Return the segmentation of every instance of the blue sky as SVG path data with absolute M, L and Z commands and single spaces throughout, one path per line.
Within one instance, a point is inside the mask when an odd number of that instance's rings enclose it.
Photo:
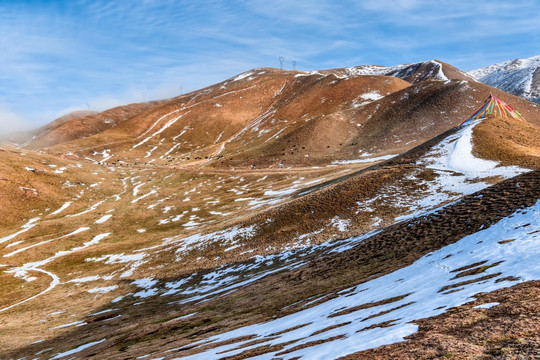
M 284 68 L 291 69 L 293 59 L 298 70 L 312 70 L 368 64 L 394 65 L 438 58 L 466 71 L 512 58 L 526 58 L 540 54 L 540 2 L 536 0 L 508 0 L 474 1 L 450 0 L 368 0 L 348 1 L 326 0 L 282 0 L 104 1 L 100 0 L 40 1 L 0 1 L 0 133 L 24 126 L 35 127 L 51 121 L 65 113 L 78 109 L 102 110 L 127 103 L 171 97 L 215 83 L 255 67 L 279 67 L 279 55 L 285 58 Z

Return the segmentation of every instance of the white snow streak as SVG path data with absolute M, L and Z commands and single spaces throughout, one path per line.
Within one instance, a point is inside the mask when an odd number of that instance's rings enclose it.
M 62 358 L 71 355 L 75 354 L 95 345 L 99 344 L 105 341 L 107 339 L 103 339 L 101 340 L 92 342 L 82 345 L 78 347 L 65 352 L 59 353 L 50 360 L 54 360 Z
M 48 215 L 56 215 L 63 211 L 64 210 L 71 205 L 72 202 L 67 202 L 65 203 L 58 209 L 50 214 Z

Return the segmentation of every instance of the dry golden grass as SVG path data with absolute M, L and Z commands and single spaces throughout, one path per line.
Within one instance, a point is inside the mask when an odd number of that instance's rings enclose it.
M 482 158 L 499 161 L 503 165 L 516 165 L 532 169 L 540 169 L 540 127 L 527 122 L 518 122 L 514 119 L 510 119 L 499 117 L 486 119 L 474 128 L 474 141 L 476 154 Z
M 64 202 L 73 197 L 87 185 L 100 181 L 104 182 L 99 191 L 92 189 L 87 190 L 86 198 L 91 198 L 90 193 L 95 193 L 96 197 L 100 197 L 116 189 L 107 189 L 111 185 L 101 179 L 100 175 L 108 173 L 98 167 L 85 163 L 84 169 L 78 167 L 77 162 L 51 155 L 9 148 L 0 148 L 0 200 L 2 204 L 0 211 L 0 236 L 14 225 L 20 226 L 28 219 L 40 216 L 53 211 L 60 207 Z M 84 207 L 84 201 L 73 205 Z M 63 173 L 54 173 L 58 170 L 64 168 Z M 98 175 L 92 175 L 99 170 Z
M 211 269 L 217 265 L 245 261 L 255 254 L 264 254 L 278 251 L 281 246 L 286 246 L 300 234 L 317 231 L 326 226 L 325 230 L 312 236 L 311 241 L 315 243 L 334 238 L 337 231 L 329 225 L 330 219 L 337 215 L 344 219 L 353 219 L 352 225 L 347 231 L 338 233 L 341 238 L 365 232 L 373 228 L 372 217 L 376 215 L 384 220 L 383 224 L 389 224 L 403 210 L 386 206 L 383 201 L 374 203 L 375 214 L 356 213 L 356 203 L 369 199 L 381 188 L 388 185 L 397 185 L 413 193 L 418 190 L 415 182 L 404 181 L 414 171 L 419 178 L 427 180 L 434 178 L 431 173 L 406 164 L 413 158 L 430 148 L 429 144 L 385 166 L 379 166 L 340 178 L 333 168 L 297 172 L 293 170 L 266 171 L 262 170 L 232 172 L 237 179 L 224 176 L 232 173 L 218 169 L 181 171 L 163 167 L 142 167 L 138 170 L 117 168 L 114 172 L 99 173 L 99 177 L 107 178 L 106 192 L 92 195 L 65 212 L 81 211 L 106 194 L 112 195 L 122 190 L 121 178 L 136 176 L 145 184 L 140 190 L 139 196 L 154 188 L 158 189 L 158 194 L 133 204 L 131 192 L 134 184 L 130 185 L 120 201 L 107 201 L 96 210 L 67 222 L 62 222 L 62 216 L 52 219 L 29 231 L 25 243 L 13 247 L 10 251 L 68 233 L 78 227 L 92 224 L 92 230 L 77 236 L 52 243 L 45 248 L 36 247 L 12 257 L 14 263 L 26 263 L 69 250 L 90 240 L 99 233 L 112 232 L 112 236 L 96 246 L 68 255 L 47 265 L 46 269 L 57 274 L 66 280 L 89 275 L 100 276 L 126 271 L 127 264 L 107 264 L 86 260 L 108 254 L 132 253 L 139 249 L 160 244 L 164 238 L 175 236 L 179 238 L 193 234 L 195 230 L 184 229 L 181 225 L 186 222 L 157 225 L 158 221 L 169 216 L 162 213 L 165 206 L 174 206 L 174 215 L 197 206 L 202 209 L 195 213 L 203 219 L 216 222 L 205 225 L 206 233 L 225 227 L 219 215 L 210 214 L 210 208 L 232 214 L 227 216 L 228 225 L 248 226 L 255 223 L 258 227 L 255 239 L 232 251 L 226 252 L 227 244 L 213 243 L 189 252 L 179 261 L 173 247 L 149 256 L 146 264 L 124 280 L 133 280 L 143 276 L 172 280 L 180 275 L 203 269 Z M 240 196 L 260 197 L 271 183 L 273 189 L 285 188 L 301 175 L 307 181 L 315 177 L 325 176 L 331 182 L 314 188 L 319 190 L 290 201 L 276 208 L 253 215 L 246 213 L 247 203 L 234 201 Z M 281 298 L 283 302 L 266 303 L 257 310 L 251 308 L 254 299 L 240 297 L 224 306 L 223 314 L 229 314 L 235 306 L 240 306 L 253 314 L 242 318 L 249 322 L 259 321 L 286 305 L 330 290 L 337 284 L 347 284 L 358 276 L 344 273 L 341 280 L 329 286 L 325 281 L 317 280 L 309 287 Z M 72 311 L 80 316 L 85 299 L 96 297 L 86 292 L 97 286 L 107 286 L 111 283 L 100 281 L 86 284 L 66 286 L 64 292 L 56 290 L 45 297 L 50 300 L 63 298 L 68 292 L 79 301 L 73 301 Z M 132 285 L 127 283 L 110 294 L 98 297 L 105 303 L 119 294 L 128 292 Z M 114 220 L 97 226 L 94 221 L 111 209 Z M 229 190 L 244 184 L 251 184 L 245 194 L 237 195 Z M 39 313 L 40 309 L 23 306 L 19 310 L 29 315 Z M 362 277 L 381 271 L 372 262 Z M 212 322 L 229 322 L 226 315 L 214 316 Z M 184 205 L 184 197 L 196 184 L 197 191 L 189 194 L 191 200 Z M 220 203 L 208 208 L 207 203 L 210 195 Z M 148 209 L 149 205 L 161 199 L 167 199 L 154 208 Z M 143 234 L 135 233 L 136 228 L 143 228 L 148 231 Z M 216 183 L 223 187 L 216 192 Z M 256 252 L 241 254 L 248 249 Z M 13 333 L 16 326 L 7 330 Z M 237 220 L 230 221 L 236 214 Z
M 301 309 L 306 300 L 322 295 L 333 294 L 351 286 L 402 267 L 429 252 L 460 239 L 466 235 L 495 222 L 522 207 L 536 202 L 539 177 L 538 170 L 498 184 L 483 191 L 481 196 L 467 196 L 460 202 L 448 206 L 442 211 L 426 216 L 419 221 L 393 225 L 382 232 L 360 243 L 348 252 L 328 255 L 315 254 L 308 264 L 298 269 L 274 274 L 228 295 L 193 306 L 180 306 L 174 303 L 175 297 L 155 297 L 145 301 L 144 307 L 132 306 L 138 299 L 129 299 L 114 306 L 121 309 L 122 317 L 117 320 L 108 321 L 106 329 L 97 323 L 74 329 L 69 333 L 43 345 L 56 347 L 68 340 L 84 338 L 97 340 L 107 337 L 108 341 L 80 355 L 99 353 L 110 359 L 121 359 L 162 350 L 165 344 L 167 349 L 184 347 L 182 354 L 191 354 L 190 345 L 193 341 L 219 332 L 289 314 Z M 170 318 L 197 311 L 194 316 L 175 322 Z M 497 209 L 497 211 L 477 211 L 487 207 Z M 260 353 L 268 352 L 269 348 L 259 348 Z M 75 295 L 81 302 L 84 294 Z M 146 325 L 140 326 L 142 319 Z M 123 322 L 122 318 L 132 320 Z M 520 183 L 520 187 L 515 186 L 516 182 Z
M 29 282 L 21 278 L 14 277 L 13 274 L 5 273 L 0 273 L 0 282 L 2 285 L 3 292 L 0 298 L 0 308 L 6 307 L 28 298 L 38 293 L 47 287 L 50 281 L 49 277 L 41 273 L 34 271 L 29 271 L 26 276 L 37 278 L 30 282 Z M 4 271 L 9 270 L 9 267 L 0 267 L 0 271 Z

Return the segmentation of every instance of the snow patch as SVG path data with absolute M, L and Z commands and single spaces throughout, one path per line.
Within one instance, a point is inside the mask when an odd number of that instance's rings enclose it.
M 54 360 L 58 359 L 75 354 L 84 350 L 91 347 L 101 343 L 105 341 L 107 339 L 102 339 L 102 340 L 91 342 L 77 347 L 68 351 L 60 353 L 50 359 Z
M 158 281 L 150 278 L 144 278 L 133 281 L 133 284 L 140 288 L 143 288 L 144 290 L 137 292 L 132 295 L 140 298 L 144 298 L 156 295 L 158 290 L 153 288 L 153 286 L 157 284 Z
M 489 309 L 495 306 L 499 305 L 499 303 L 497 302 L 493 302 L 489 303 L 486 303 L 475 306 L 473 307 L 476 309 Z
M 95 221 L 96 224 L 100 224 L 105 222 L 111 218 L 113 216 L 110 214 L 102 216 L 100 219 L 99 219 Z
M 386 155 L 377 157 L 365 158 L 349 160 L 336 160 L 332 162 L 332 164 L 341 165 L 349 164 L 362 163 L 367 163 L 381 161 L 387 160 L 392 158 L 398 155 L 399 154 L 388 154 L 390 155 Z
M 113 286 L 102 287 L 98 287 L 91 289 L 86 292 L 90 293 L 94 293 L 105 294 L 110 292 L 113 291 L 119 287 L 116 285 L 111 285 Z
M 331 224 L 332 226 L 337 228 L 340 232 L 344 232 L 348 231 L 349 225 L 350 227 L 351 220 L 348 220 L 342 219 L 337 216 L 335 216 L 335 217 L 331 219 Z
M 64 210 L 72 204 L 72 202 L 67 202 L 65 203 L 58 209 L 50 214 L 49 213 L 50 217 L 52 215 L 56 215 L 63 211 Z
M 17 232 L 7 236 L 0 238 L 0 244 L 10 240 L 23 233 L 29 230 L 37 224 L 33 224 L 36 222 L 41 218 L 37 217 L 35 218 L 29 219 L 27 223 L 22 226 L 21 225 L 21 230 Z

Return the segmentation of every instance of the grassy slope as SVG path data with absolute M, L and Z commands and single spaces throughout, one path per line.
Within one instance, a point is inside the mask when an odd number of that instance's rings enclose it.
M 447 207 L 445 214 L 439 220 L 436 214 L 431 216 L 431 222 L 437 226 L 429 231 L 429 226 L 423 223 L 417 229 L 409 224 L 390 226 L 382 235 L 377 235 L 370 241 L 366 241 L 345 256 L 333 256 L 319 260 L 315 260 L 305 267 L 284 276 L 277 275 L 256 284 L 244 291 L 231 295 L 230 300 L 225 301 L 221 300 L 204 311 L 211 311 L 212 324 L 223 322 L 225 327 L 234 326 L 224 314 L 235 313 L 239 309 L 243 309 L 233 318 L 242 319 L 242 323 L 259 321 L 285 306 L 321 293 L 337 291 L 361 279 L 365 279 L 374 274 L 380 275 L 402 266 L 402 261 L 411 262 L 431 249 L 442 246 L 437 239 L 446 243 L 453 241 L 447 232 L 441 230 L 440 226 L 457 231 L 454 240 L 464 235 L 462 231 L 474 231 L 475 227 L 485 226 L 485 221 L 494 221 L 491 216 L 502 216 L 517 206 L 523 206 L 522 201 L 534 201 L 538 196 L 534 194 L 538 172 L 524 177 L 534 182 L 515 189 L 521 189 L 520 195 L 509 196 L 507 192 L 503 200 L 499 195 L 516 187 L 510 181 L 504 182 L 505 188 L 494 187 L 483 192 L 484 196 L 489 195 L 495 199 L 493 203 L 489 200 L 478 202 L 478 198 L 471 198 L 472 204 L 462 203 L 455 208 L 455 216 Z M 311 223 L 319 225 L 340 211 L 340 204 L 346 204 L 341 207 L 344 211 L 351 208 L 344 201 L 352 196 L 355 201 L 365 188 L 365 196 L 369 196 L 369 189 L 374 192 L 378 190 L 371 181 L 381 181 L 398 182 L 410 168 L 405 166 L 431 148 L 436 140 L 414 149 L 395 160 L 388 161 L 385 165 L 380 165 L 330 182 L 326 185 L 318 187 L 322 189 L 288 202 L 284 206 L 256 215 L 253 219 L 265 219 L 272 217 L 277 220 L 270 223 L 271 228 L 263 228 L 259 235 L 254 237 L 259 241 L 246 244 L 257 249 L 256 253 L 261 253 L 271 243 L 277 245 L 290 243 L 295 236 L 310 230 Z M 130 209 L 130 220 L 116 221 L 104 228 L 117 234 L 115 242 L 69 258 L 65 262 L 52 265 L 49 269 L 61 273 L 68 262 L 78 268 L 77 272 L 83 274 L 105 274 L 112 269 L 95 269 L 96 264 L 90 263 L 81 264 L 85 258 L 105 253 L 114 253 L 143 247 L 159 239 L 154 232 L 150 238 L 146 237 L 136 241 L 129 234 L 129 229 L 124 225 L 135 222 L 144 227 L 153 227 L 144 224 L 147 214 L 133 217 L 134 213 Z M 210 259 L 217 255 L 226 256 L 220 261 L 246 261 L 250 256 L 243 258 L 232 252 L 228 254 L 211 247 L 187 257 L 180 263 L 176 262 L 174 257 L 167 258 L 173 252 L 161 252 L 147 266 L 151 269 L 159 266 L 164 263 L 168 263 L 167 270 L 161 274 L 179 274 L 189 269 L 190 260 L 198 256 L 205 256 Z M 74 294 L 72 311 L 80 311 L 88 296 L 83 293 L 90 288 L 83 283 Z M 472 227 L 448 225 L 448 220 L 456 224 L 462 224 L 459 220 L 463 215 L 467 219 L 472 216 L 477 217 Z M 159 300 L 153 300 L 140 311 L 152 313 L 163 306 Z M 317 219 L 307 210 L 305 206 L 322 211 Z M 134 341 L 131 337 L 125 338 L 121 336 L 118 340 L 120 344 L 130 344 Z M 131 318 L 136 319 L 137 315 L 123 309 L 125 319 Z M 69 286 L 63 286 L 63 291 L 50 295 L 54 298 L 68 292 Z M 160 334 L 169 332 L 168 324 L 158 326 Z M 119 292 L 125 292 L 130 288 L 127 282 L 119 288 Z M 22 261 L 29 261 L 38 254 L 29 253 Z M 361 229 L 353 228 L 350 234 L 365 232 L 366 228 Z M 145 330 L 140 330 L 135 336 L 147 337 Z M 99 303 L 105 305 L 110 297 L 102 297 Z M 408 244 L 405 248 L 401 242 L 394 242 L 398 237 Z M 366 265 L 350 267 L 350 261 Z M 171 177 L 171 184 L 180 183 L 179 179 Z M 116 206 L 117 215 L 127 212 Z M 526 125 L 516 123 L 512 125 L 518 129 Z M 162 281 L 174 281 L 174 277 L 162 278 Z M 284 291 L 283 295 L 276 296 L 274 291 Z M 166 310 L 169 315 L 161 314 L 165 319 L 170 318 L 169 310 Z M 414 244 L 420 246 L 415 250 L 409 247 Z M 150 326 L 149 330 L 152 334 L 156 327 Z M 391 250 L 391 246 L 397 246 L 396 252 Z M 475 211 L 475 205 L 484 211 Z M 126 206 L 131 202 L 127 201 L 120 206 Z M 164 320 L 155 319 L 158 325 Z M 319 241 L 325 240 L 323 232 Z M 428 243 L 420 241 L 421 235 Z M 332 238 L 332 230 L 326 234 Z M 163 228 L 162 237 L 168 230 Z M 154 277 L 160 273 L 153 270 Z M 181 326 L 187 330 L 191 325 Z M 507 208 L 509 202 L 516 203 Z M 265 237 L 266 241 L 260 241 L 260 237 Z M 486 120 L 496 123 L 497 119 Z M 199 175 L 191 179 L 201 179 Z M 52 255 L 57 250 L 50 249 Z M 146 173 L 139 170 L 138 175 Z M 183 181 L 190 180 L 188 175 Z M 365 260 L 358 258 L 359 253 Z M 201 265 L 197 260 L 194 265 Z M 386 235 L 390 240 L 384 241 Z M 38 314 L 44 310 L 37 309 Z M 286 314 L 279 311 L 280 316 Z M 126 306 L 133 302 L 127 301 Z M 295 310 L 294 305 L 289 311 Z M 186 185 L 187 190 L 192 185 Z M 241 223 L 246 226 L 249 222 Z M 234 195 L 230 200 L 234 202 Z M 330 207 L 333 211 L 327 212 Z M 289 226 L 282 222 L 287 221 Z M 10 324 L 16 326 L 17 322 Z M 211 325 L 208 329 L 216 327 Z
M 423 255 L 456 241 L 467 235 L 486 227 L 520 208 L 533 205 L 539 196 L 540 172 L 536 171 L 505 181 L 464 199 L 441 210 L 411 222 L 400 223 L 386 228 L 383 232 L 363 241 L 349 251 L 316 257 L 306 265 L 294 270 L 269 276 L 252 285 L 242 288 L 231 294 L 194 306 L 172 306 L 175 296 L 154 297 L 142 307 L 133 307 L 134 300 L 115 304 L 124 319 L 112 320 L 104 328 L 99 322 L 80 329 L 75 329 L 63 336 L 50 342 L 26 349 L 21 353 L 31 354 L 34 349 L 56 346 L 77 339 L 84 338 L 88 341 L 108 337 L 107 341 L 81 354 L 98 353 L 109 359 L 122 359 L 164 349 L 188 346 L 194 337 L 199 338 L 237 327 L 293 313 L 303 306 L 302 302 L 321 295 L 329 296 L 345 288 L 388 273 L 412 263 Z M 183 314 L 197 311 L 197 315 L 180 321 L 169 321 Z M 125 319 L 132 319 L 137 322 L 143 318 L 145 325 L 139 324 L 134 328 L 135 324 Z M 256 352 L 248 352 L 245 356 L 252 355 Z M 187 348 L 184 354 L 191 353 Z
M 476 150 L 477 155 L 482 158 L 499 161 L 503 165 L 516 165 L 528 168 L 540 168 L 540 132 L 537 126 L 530 123 L 517 123 L 513 120 L 499 117 L 488 121 L 484 121 L 474 130 Z

